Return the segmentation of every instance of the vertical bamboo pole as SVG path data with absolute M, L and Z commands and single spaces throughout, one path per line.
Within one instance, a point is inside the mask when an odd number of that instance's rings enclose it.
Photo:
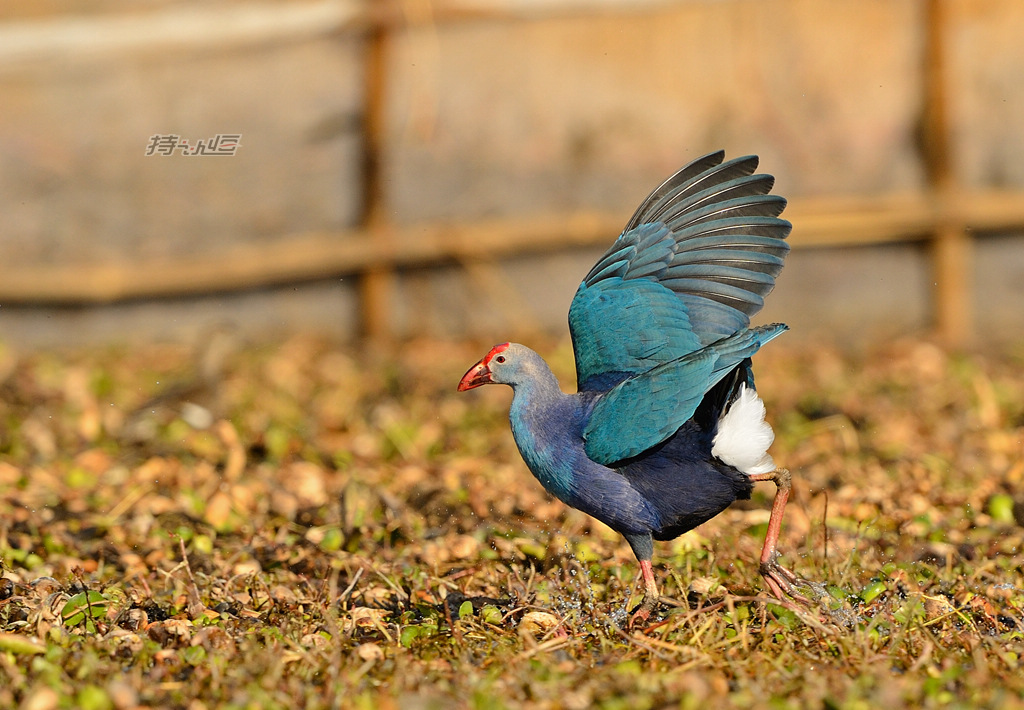
M 391 44 L 390 23 L 385 13 L 374 16 L 366 37 L 366 49 L 364 73 L 364 137 L 362 161 L 364 188 L 362 221 L 372 240 L 385 242 L 391 239 L 391 228 L 387 214 L 383 175 L 386 123 L 386 106 L 388 59 Z M 395 277 L 393 269 L 385 265 L 371 267 L 363 274 L 360 287 L 362 326 L 364 334 L 374 341 L 385 342 L 392 337 L 391 318 Z
M 925 5 L 924 94 L 923 134 L 924 158 L 933 202 L 936 208 L 937 222 L 932 244 L 933 299 L 935 324 L 938 336 L 948 345 L 962 346 L 971 338 L 972 324 L 971 273 L 973 246 L 958 207 L 958 188 L 953 163 L 950 123 L 946 47 L 946 34 L 948 27 L 948 0 L 927 0 Z

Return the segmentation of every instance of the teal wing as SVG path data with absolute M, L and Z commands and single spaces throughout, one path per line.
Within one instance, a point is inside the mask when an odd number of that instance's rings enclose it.
M 782 324 L 773 324 L 739 332 L 727 338 L 677 359 L 656 366 L 642 373 L 623 380 L 596 401 L 584 432 L 585 450 L 589 458 L 605 466 L 634 457 L 664 441 L 693 416 L 705 393 L 745 359 L 751 357 L 765 343 L 776 337 L 788 328 Z
M 575 352 L 579 390 L 603 391 L 631 376 L 683 357 L 748 327 L 751 316 L 761 309 L 765 296 L 771 291 L 789 248 L 785 240 L 792 226 L 779 217 L 787 201 L 769 193 L 775 180 L 769 175 L 755 174 L 758 158 L 750 156 L 723 162 L 724 153 L 718 152 L 689 163 L 650 194 L 637 210 L 618 239 L 584 278 L 570 306 L 569 323 Z
M 605 389 L 629 374 L 647 370 L 663 361 L 667 355 L 691 353 L 702 346 L 692 328 L 687 307 L 673 292 L 656 281 L 647 279 L 626 280 L 623 276 L 615 275 L 595 280 L 592 285 L 582 284 L 573 301 L 569 317 L 580 389 Z M 647 228 L 656 235 L 660 232 L 668 235 L 667 228 Z

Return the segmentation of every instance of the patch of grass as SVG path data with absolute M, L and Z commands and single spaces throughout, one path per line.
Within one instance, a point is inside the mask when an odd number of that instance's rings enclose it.
M 214 378 L 201 375 L 188 352 L 168 347 L 36 355 L 15 360 L 0 377 L 0 707 L 456 708 L 741 708 L 1022 707 L 1024 641 L 1024 378 L 1011 358 L 949 355 L 929 344 L 908 341 L 856 359 L 832 351 L 774 344 L 757 357 L 758 384 L 777 432 L 774 457 L 795 474 L 780 547 L 786 564 L 829 592 L 820 610 L 773 603 L 761 585 L 757 563 L 772 493 L 771 486 L 679 540 L 657 545 L 655 562 L 661 588 L 680 605 L 663 608 L 645 631 L 624 631 L 629 600 L 638 601 L 633 555 L 615 533 L 547 496 L 522 465 L 507 428 L 508 392 L 495 387 L 459 396 L 453 386 L 479 349 L 460 345 L 416 342 L 386 361 L 297 337 L 279 345 L 241 352 Z M 571 369 L 571 353 L 561 344 L 555 359 Z

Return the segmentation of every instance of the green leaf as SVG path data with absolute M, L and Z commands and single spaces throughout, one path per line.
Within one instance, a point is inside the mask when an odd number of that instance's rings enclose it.
M 501 625 L 503 619 L 503 615 L 498 607 L 491 605 L 487 605 L 482 608 L 480 614 L 481 620 L 486 623 L 494 625 Z
M 423 624 L 419 626 L 408 626 L 401 630 L 401 634 L 398 638 L 398 642 L 408 649 L 417 638 L 434 636 L 437 632 L 437 627 L 432 624 Z
M 1004 493 L 1000 493 L 992 496 L 988 504 L 988 513 L 995 522 L 1007 524 L 1014 524 L 1015 520 L 1013 511 L 1014 505 L 1014 500 L 1012 496 Z
M 546 548 L 540 544 L 530 541 L 525 541 L 519 544 L 519 550 L 525 555 L 540 560 L 546 559 Z
M 794 629 L 799 623 L 799 619 L 794 612 L 784 607 L 774 604 L 769 603 L 768 607 L 780 625 L 788 629 Z
M 183 652 L 183 657 L 186 663 L 193 666 L 200 665 L 206 659 L 207 655 L 205 648 L 202 646 L 193 646 L 186 648 Z
M 867 586 L 861 591 L 860 596 L 864 603 L 869 603 L 875 599 L 888 589 L 885 583 L 881 581 L 877 581 Z
M 198 552 L 205 554 L 212 554 L 214 546 L 212 539 L 208 535 L 202 534 L 198 534 L 193 538 L 192 543 L 193 548 Z
M 458 612 L 458 616 L 460 619 L 469 617 L 473 616 L 474 610 L 472 602 L 467 600 L 462 603 L 459 608 Z
M 90 685 L 86 685 L 78 694 L 77 702 L 77 707 L 83 710 L 110 710 L 114 707 L 113 702 L 105 690 L 96 686 Z
M 643 672 L 643 667 L 639 661 L 634 659 L 623 661 L 615 665 L 616 672 L 628 675 L 640 676 Z
M 344 542 L 344 536 L 339 528 L 334 527 L 325 531 L 323 538 L 319 544 L 320 548 L 326 552 L 334 552 L 340 550 Z
M 4 651 L 20 655 L 33 655 L 45 653 L 46 647 L 33 638 L 17 634 L 7 633 L 0 633 L 0 651 Z
M 106 617 L 108 601 L 99 591 L 90 590 L 86 592 L 82 592 L 71 597 L 64 606 L 61 612 L 61 617 L 65 626 L 76 626 L 88 618 L 93 619 L 101 619 Z
M 437 624 L 441 613 L 431 605 L 422 603 L 418 603 L 414 606 L 423 619 L 436 625 Z
M 418 635 L 419 629 L 415 626 L 408 626 L 403 628 L 400 634 L 399 640 L 402 647 L 409 648 Z

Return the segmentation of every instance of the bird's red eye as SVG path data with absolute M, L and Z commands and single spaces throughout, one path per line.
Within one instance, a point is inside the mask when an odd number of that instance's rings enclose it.
M 505 361 L 505 357 L 500 355 L 495 358 L 496 362 L 500 363 L 504 363 Z

